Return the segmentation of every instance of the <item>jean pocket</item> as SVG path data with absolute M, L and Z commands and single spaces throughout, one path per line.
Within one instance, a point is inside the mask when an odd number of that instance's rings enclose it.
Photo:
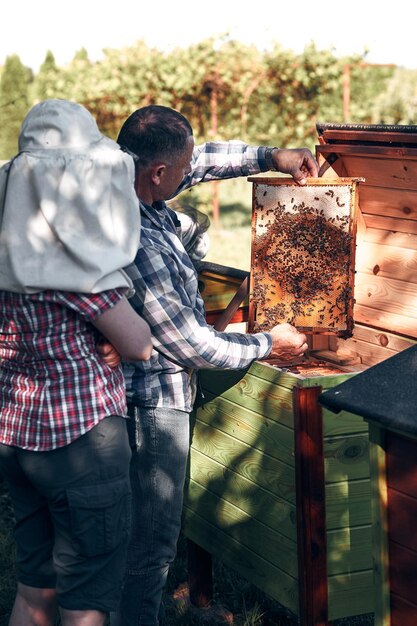
M 131 512 L 131 490 L 126 478 L 122 478 L 106 483 L 83 486 L 67 490 L 67 497 L 70 511 L 72 531 L 80 553 L 89 557 L 107 553 L 116 548 L 122 541 L 127 539 L 130 530 Z

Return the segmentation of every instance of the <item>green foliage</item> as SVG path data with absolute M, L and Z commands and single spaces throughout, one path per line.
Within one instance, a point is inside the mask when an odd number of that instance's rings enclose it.
M 417 72 L 401 68 L 397 68 L 396 70 L 391 72 L 391 78 L 386 81 L 386 88 L 375 97 L 373 111 L 373 120 L 379 123 L 390 124 L 417 124 Z
M 52 51 L 48 51 L 45 60 L 31 85 L 32 78 L 16 56 L 7 60 L 2 72 L 0 86 L 0 101 L 7 124 L 0 137 L 1 157 L 6 158 L 14 153 L 20 122 L 30 106 L 40 100 L 52 97 L 67 98 L 84 104 L 93 114 L 103 132 L 115 139 L 122 123 L 133 110 L 146 104 L 159 103 L 181 110 L 192 122 L 197 141 L 238 138 L 253 144 L 265 144 L 286 147 L 306 146 L 313 150 L 316 143 L 316 122 L 388 123 L 413 123 L 416 117 L 416 96 L 417 72 L 367 64 L 365 60 L 366 53 L 345 58 L 337 58 L 332 50 L 320 50 L 310 43 L 300 55 L 284 49 L 277 43 L 268 53 L 251 46 L 247 46 L 224 35 L 208 39 L 186 48 L 179 47 L 165 53 L 140 40 L 130 47 L 105 50 L 103 60 L 92 63 L 84 49 L 77 52 L 70 64 L 65 67 L 57 67 Z M 344 105 L 347 75 L 349 79 L 349 112 Z
M 60 70 L 56 64 L 54 56 L 52 52 L 48 50 L 43 63 L 40 67 L 38 74 L 35 76 L 32 87 L 32 97 L 35 102 L 57 97 L 56 83 L 59 81 Z
M 1 76 L 0 85 L 0 107 L 2 123 L 0 129 L 0 160 L 9 159 L 17 153 L 18 147 L 17 141 L 22 120 L 30 108 L 29 93 L 29 85 L 32 80 L 32 75 L 30 70 L 22 64 L 17 55 L 11 55 L 6 59 Z

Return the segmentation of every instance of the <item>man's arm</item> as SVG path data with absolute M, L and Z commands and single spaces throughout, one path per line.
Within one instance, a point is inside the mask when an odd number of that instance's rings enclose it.
M 271 351 L 287 359 L 302 355 L 307 348 L 305 337 L 287 323 L 269 333 L 258 333 L 254 334 L 221 332 L 216 331 L 206 323 L 202 302 L 194 303 L 190 301 L 184 276 L 179 276 L 177 266 L 170 256 L 149 247 L 140 249 L 136 261 L 137 267 L 130 266 L 130 275 L 134 282 L 135 294 L 132 299 L 133 304 L 151 327 L 154 348 L 163 354 L 167 358 L 180 364 L 185 368 L 200 369 L 220 368 L 225 369 L 240 369 L 249 366 L 253 360 L 265 358 Z
M 297 183 L 302 184 L 307 176 L 318 177 L 318 164 L 308 148 L 294 149 L 282 149 L 263 146 L 251 146 L 240 141 L 231 141 L 229 142 L 208 142 L 195 147 L 192 160 L 192 170 L 184 179 L 174 195 L 201 182 L 205 182 L 251 175 L 273 170 L 291 175 Z

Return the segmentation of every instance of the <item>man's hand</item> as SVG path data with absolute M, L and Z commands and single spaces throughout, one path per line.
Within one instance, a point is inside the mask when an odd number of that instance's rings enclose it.
M 308 177 L 318 177 L 318 165 L 311 152 L 307 148 L 297 149 L 283 149 L 275 148 L 271 154 L 273 162 L 277 171 L 291 175 L 295 181 L 300 185 L 305 185 Z
M 268 357 L 273 357 L 288 361 L 298 358 L 304 355 L 308 348 L 306 336 L 298 331 L 295 327 L 287 323 L 283 323 L 274 327 L 269 331 L 272 337 L 272 349 Z
M 112 344 L 104 338 L 101 338 L 97 343 L 97 351 L 102 358 L 109 367 L 114 368 L 120 364 L 121 360 L 120 354 L 118 352 Z

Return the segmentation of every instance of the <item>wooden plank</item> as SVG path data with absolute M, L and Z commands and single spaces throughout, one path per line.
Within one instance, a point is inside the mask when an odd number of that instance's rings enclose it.
M 393 489 L 415 495 L 417 492 L 417 464 L 415 463 L 416 445 L 415 440 L 387 431 L 386 438 L 386 449 L 387 483 L 389 489 Z
M 384 187 L 374 187 L 368 184 L 363 184 L 360 188 L 360 205 L 363 213 L 409 220 L 417 220 L 417 194 L 416 185 L 411 189 L 405 189 L 400 192 L 396 189 Z
M 327 484 L 325 489 L 326 495 L 326 525 L 328 531 L 336 529 L 368 525 L 371 523 L 371 498 L 370 500 L 371 487 L 369 478 L 360 480 L 352 481 L 347 480 L 339 483 Z
M 182 528 L 185 535 L 199 545 L 210 552 L 222 562 L 286 607 L 296 615 L 298 615 L 298 584 L 297 580 L 250 551 L 243 549 L 241 545 L 232 538 L 209 524 L 202 518 L 189 509 L 185 508 Z
M 396 132 L 391 130 L 384 131 L 360 130 L 356 129 L 352 130 L 342 129 L 330 129 L 322 131 L 322 143 L 340 143 L 344 144 L 348 142 L 353 142 L 357 145 L 364 141 L 366 145 L 372 142 L 380 144 L 384 144 L 384 149 L 389 144 L 397 143 L 401 144 L 413 144 L 415 148 L 417 141 L 417 133 Z
M 193 449 L 191 453 L 191 468 L 187 484 L 195 483 L 243 510 L 254 518 L 273 528 L 279 528 L 280 532 L 290 539 L 296 540 L 295 503 L 287 502 L 283 497 L 278 498 L 262 487 L 245 478 L 212 460 Z M 187 490 L 187 497 L 189 507 L 194 502 L 192 489 Z
M 357 272 L 355 284 L 355 296 L 358 306 L 364 306 L 381 311 L 392 313 L 400 317 L 411 318 L 416 319 L 417 305 L 417 285 L 407 282 L 391 279 L 381 279 L 377 276 Z
M 409 219 L 401 219 L 393 217 L 368 214 L 363 213 L 364 220 L 367 228 L 411 234 L 416 235 L 417 233 L 417 222 Z
M 342 151 L 340 146 L 322 146 L 320 151 L 329 155 L 337 153 L 338 157 L 332 164 L 333 171 L 340 176 L 359 177 L 365 177 L 365 182 L 361 184 L 361 189 L 368 186 L 404 190 L 412 190 L 416 188 L 417 174 L 417 150 L 394 148 L 389 155 L 383 153 L 384 148 L 373 146 L 364 148 L 352 146 L 348 146 Z
M 415 626 L 416 622 L 417 608 L 414 602 L 409 602 L 396 594 L 391 594 L 391 619 L 390 626 Z
M 358 435 L 339 437 L 324 438 L 325 479 L 327 484 L 338 483 L 347 480 L 359 480 L 369 478 L 369 446 L 368 433 Z
M 406 158 L 414 159 L 417 158 L 417 149 L 406 147 L 392 147 L 388 145 L 379 146 L 359 145 L 337 144 L 326 144 L 318 146 L 318 151 L 323 156 L 330 153 L 335 152 L 344 158 L 348 156 L 357 155 L 364 157 L 368 156 L 369 159 L 376 158 L 384 159 L 389 158 L 401 161 Z
M 248 321 L 248 307 L 243 306 L 236 311 L 231 319 L 230 318 L 229 324 L 241 324 Z M 223 316 L 224 309 L 219 310 L 215 310 L 206 312 L 206 320 L 208 324 L 214 326 L 218 320 Z M 244 330 L 240 332 L 247 332 Z
M 357 255 L 356 271 L 363 273 L 376 275 L 381 278 L 392 278 L 417 284 L 417 251 L 412 249 L 398 248 L 384 245 L 368 243 L 363 243 L 360 250 L 360 254 Z
M 329 608 L 329 619 L 332 620 L 371 613 L 374 611 L 374 603 L 373 598 L 374 590 L 372 570 L 364 572 L 357 572 L 350 574 L 335 575 L 328 578 Z M 382 626 L 382 624 L 375 621 L 375 626 Z
M 232 299 L 242 283 L 242 279 L 236 279 L 225 276 L 217 276 L 203 273 L 199 275 L 199 285 L 201 294 L 205 303 L 205 307 L 208 312 L 224 309 Z M 247 296 L 242 300 L 241 307 L 248 307 L 248 298 Z
M 369 428 L 370 446 L 371 490 L 372 526 L 372 550 L 374 561 L 375 590 L 373 595 L 375 604 L 375 623 L 381 626 L 391 626 L 391 620 L 389 570 L 388 533 L 387 508 L 387 488 L 385 442 L 385 431 L 371 423 Z
M 247 410 L 261 417 L 263 416 L 273 421 L 276 421 L 290 429 L 293 428 L 292 398 L 290 390 L 274 385 L 266 385 L 264 381 L 252 376 L 246 376 L 232 387 L 224 391 L 220 397 L 216 397 L 221 390 L 214 387 L 210 391 L 204 386 L 204 392 L 206 399 L 213 398 L 208 405 L 208 402 L 200 409 L 198 415 L 203 411 L 210 410 L 212 414 L 217 411 L 222 411 L 221 407 L 224 401 L 229 401 L 229 406 L 233 404 L 238 407 L 245 406 Z
M 388 492 L 388 517 L 389 539 L 416 552 L 416 565 L 417 563 L 417 534 L 415 529 L 417 517 L 417 499 L 415 494 L 411 496 L 389 487 Z M 405 476 L 401 486 L 404 492 L 409 490 L 408 482 Z M 416 586 L 416 598 L 417 596 L 417 584 Z
M 317 401 L 318 396 L 322 391 L 321 387 L 302 389 L 294 387 L 294 415 L 296 470 L 297 533 L 298 551 L 300 621 L 302 626 L 328 626 L 327 561 L 326 528 L 322 417 L 321 408 Z
M 362 324 L 367 324 L 383 331 L 387 328 L 394 329 L 399 333 L 400 333 L 411 338 L 416 338 L 417 334 L 416 329 L 416 320 L 413 318 L 402 316 L 368 307 L 359 305 L 356 305 L 355 312 L 355 319 Z
M 337 338 L 332 339 L 330 343 L 331 349 L 336 350 L 341 345 L 365 358 L 364 363 L 369 364 L 373 361 L 376 363 L 414 345 L 416 341 L 410 338 L 406 338 L 390 332 L 386 329 L 383 331 L 358 324 L 356 324 L 353 331 L 353 337 L 346 340 L 341 340 Z
M 412 604 L 416 603 L 417 593 L 417 567 L 416 569 L 417 556 L 416 552 L 398 544 L 389 537 L 389 561 L 390 583 L 391 595 L 397 594 Z
M 294 539 L 290 539 L 280 532 L 278 526 L 271 527 L 254 518 L 240 508 L 223 499 L 212 492 L 191 481 L 188 485 L 188 494 L 186 507 L 192 505 L 192 510 L 214 527 L 221 530 L 224 534 L 234 539 L 243 549 L 247 549 L 294 577 L 298 576 L 297 563 L 297 544 Z
M 327 567 L 329 576 L 337 574 L 352 573 L 356 571 L 372 570 L 373 564 L 372 560 L 371 533 L 371 525 L 364 527 L 350 527 L 327 532 Z
M 290 465 L 294 465 L 294 434 L 292 429 L 266 417 L 234 403 L 224 398 L 220 398 L 209 403 L 199 410 L 197 416 L 200 422 L 217 429 L 267 454 L 280 459 Z
M 357 324 L 354 330 L 354 336 L 346 341 L 343 345 L 357 354 L 361 360 L 362 365 L 367 366 L 374 365 L 396 354 L 402 350 L 411 347 L 416 341 L 373 328 L 367 328 Z
M 200 423 L 198 428 L 194 430 L 192 446 L 202 453 L 239 474 L 289 502 L 293 502 L 295 495 L 295 481 L 294 468 L 255 449 L 246 445 L 223 433 Z M 191 456 L 191 463 L 194 461 Z M 191 466 L 191 476 L 193 470 Z
M 339 436 L 348 436 L 361 433 L 368 434 L 368 423 L 361 417 L 345 411 L 341 411 L 337 414 L 327 409 L 323 409 L 323 432 L 325 438 Z
M 310 376 L 306 378 L 289 372 L 285 367 L 281 368 L 275 367 L 265 361 L 256 361 L 251 366 L 248 373 L 257 377 L 264 381 L 272 383 L 292 390 L 295 385 L 302 387 L 314 387 L 319 385 L 326 389 L 342 382 L 350 377 L 350 373 L 344 372 L 339 374 L 324 376 Z
M 389 245 L 393 247 L 409 249 L 417 249 L 417 237 L 415 234 L 409 233 L 406 229 L 407 224 L 400 225 L 405 230 L 399 231 L 389 231 L 381 229 L 372 228 L 368 228 L 363 236 L 363 241 L 373 243 Z M 357 246 L 357 253 L 360 254 L 361 241 L 358 239 Z

